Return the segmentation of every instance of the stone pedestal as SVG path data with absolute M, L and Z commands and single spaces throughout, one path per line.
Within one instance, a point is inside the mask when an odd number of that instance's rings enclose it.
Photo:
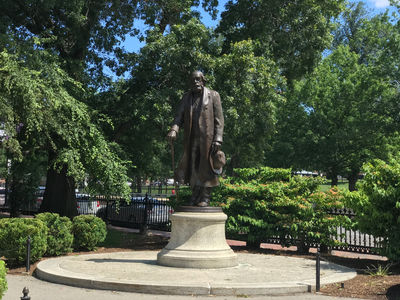
M 171 216 L 172 227 L 170 241 L 166 247 L 158 253 L 157 262 L 160 265 L 185 268 L 222 268 L 233 267 L 238 264 L 236 255 L 229 246 L 226 241 L 225 234 L 225 222 L 227 217 L 220 208 L 216 208 L 208 207 L 204 208 L 192 207 L 183 207 Z

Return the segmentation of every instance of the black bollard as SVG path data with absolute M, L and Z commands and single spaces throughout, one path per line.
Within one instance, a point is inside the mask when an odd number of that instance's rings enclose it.
M 31 240 L 30 236 L 28 236 L 27 243 L 26 261 L 26 272 L 29 272 L 30 270 L 30 262 L 31 246 Z
M 320 290 L 320 254 L 319 249 L 317 249 L 316 258 L 316 292 L 319 292 Z
M 21 300 L 29 300 L 31 299 L 29 295 L 28 297 L 29 291 L 30 290 L 26 287 L 25 286 L 22 292 L 23 293 L 23 297 L 20 297 Z

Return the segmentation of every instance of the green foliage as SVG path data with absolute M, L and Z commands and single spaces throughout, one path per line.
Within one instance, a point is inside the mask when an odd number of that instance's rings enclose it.
M 221 15 L 221 20 L 218 30 L 226 37 L 225 48 L 229 48 L 235 42 L 251 39 L 258 42 L 261 46 L 260 52 L 268 49 L 286 77 L 290 80 L 300 78 L 317 64 L 323 51 L 330 45 L 333 26 L 332 19 L 338 16 L 343 9 L 345 1 L 327 0 L 303 0 L 299 1 L 281 0 L 260 0 L 256 1 L 246 0 L 231 1 L 226 4 L 226 10 Z
M 273 166 L 325 171 L 332 178 L 339 174 L 349 178 L 349 188 L 353 189 L 358 174 L 363 163 L 374 158 L 386 159 L 391 147 L 398 148 L 398 142 L 392 140 L 398 129 L 399 78 L 400 36 L 398 18 L 387 13 L 370 16 L 361 1 L 357 3 L 350 3 L 341 16 L 341 22 L 336 24 L 337 28 L 334 32 L 334 40 L 329 53 L 317 66 L 314 72 L 301 81 L 294 83 L 293 87 L 287 94 L 287 102 L 278 110 L 277 132 L 272 141 L 272 150 L 267 157 L 267 164 Z
M 214 75 L 215 84 L 212 86 L 220 93 L 225 119 L 224 140 L 223 149 L 228 155 L 227 170 L 230 175 L 233 168 L 244 168 L 260 166 L 264 164 L 266 149 L 270 147 L 269 140 L 275 129 L 277 107 L 284 103 L 283 91 L 286 87 L 286 81 L 280 74 L 277 64 L 267 55 L 261 56 L 257 54 L 257 43 L 251 40 L 246 40 L 232 44 L 231 52 L 218 56 L 215 60 L 215 68 L 209 72 Z
M 266 184 L 266 183 L 274 181 L 289 181 L 291 177 L 291 169 L 276 168 L 264 167 L 258 168 L 246 168 L 234 169 L 235 176 L 230 179 L 237 183 L 244 183 L 253 181 Z
M 235 170 L 237 174 L 241 174 L 244 177 L 224 179 L 220 187 L 216 188 L 212 198 L 213 205 L 221 206 L 228 217 L 226 229 L 229 236 L 236 237 L 247 233 L 247 241 L 258 243 L 274 237 L 279 237 L 283 246 L 291 244 L 294 240 L 298 240 L 298 247 L 306 247 L 315 242 L 330 246 L 339 244 L 339 242 L 331 239 L 331 235 L 336 234 L 336 227 L 340 225 L 349 224 L 350 220 L 343 216 L 330 216 L 329 211 L 335 208 L 343 208 L 342 195 L 336 190 L 331 190 L 327 193 L 317 192 L 322 179 L 318 178 L 308 178 L 290 175 L 290 170 L 265 168 L 255 169 Z
M 8 265 L 22 265 L 26 260 L 26 250 L 28 237 L 30 236 L 31 240 L 31 263 L 35 262 L 42 258 L 47 248 L 47 234 L 48 230 L 46 225 L 40 219 L 18 218 L 5 218 L 0 220 L 0 254 L 6 258 Z
M 400 162 L 393 160 L 388 163 L 381 160 L 375 160 L 364 165 L 363 170 L 366 174 L 363 181 L 358 185 L 359 191 L 348 194 L 346 198 L 347 206 L 353 209 L 356 213 L 355 220 L 357 228 L 361 231 L 372 235 L 380 240 L 379 245 L 378 252 L 392 260 L 396 261 L 400 261 L 400 166 Z
M 392 265 L 393 264 L 388 264 L 384 266 L 381 265 L 383 264 L 378 264 L 377 266 L 371 265 L 372 266 L 367 266 L 367 270 L 365 270 L 366 273 L 371 276 L 377 276 L 381 277 L 386 276 L 391 274 L 391 272 L 389 272 L 389 270 Z
M 37 190 L 41 179 L 45 173 L 45 162 L 44 156 L 40 155 L 41 153 L 32 152 L 30 153 L 26 153 L 21 161 L 13 160 L 10 170 L 9 178 L 10 186 L 11 190 L 9 194 L 9 198 L 11 207 L 11 214 L 15 213 L 23 207 L 26 208 L 36 207 Z
M 130 191 L 127 184 L 128 179 L 125 164 L 112 150 L 112 146 L 105 138 L 92 119 L 92 111 L 88 106 L 73 97 L 72 93 L 85 93 L 80 84 L 69 77 L 54 61 L 54 57 L 43 51 L 35 51 L 30 61 L 21 61 L 19 56 L 4 52 L 0 53 L 0 63 L 1 67 L 0 80 L 0 107 L 7 137 L 3 144 L 9 152 L 11 158 L 26 164 L 25 160 L 35 161 L 35 155 L 43 155 L 43 151 L 49 151 L 57 154 L 49 160 L 49 167 L 60 171 L 63 166 L 68 166 L 68 176 L 72 176 L 76 181 L 81 181 L 89 175 L 89 188 L 103 194 L 118 194 L 128 197 Z M 18 124 L 22 124 L 20 131 L 16 129 Z M 29 154 L 23 158 L 22 152 Z M 19 180 L 24 179 L 20 175 Z M 19 172 L 24 174 L 29 172 Z
M 273 134 L 276 106 L 283 102 L 283 97 L 280 92 L 285 87 L 285 81 L 274 62 L 267 57 L 255 55 L 256 45 L 250 39 L 233 44 L 231 53 L 222 54 L 221 49 L 222 38 L 214 34 L 212 30 L 208 29 L 195 18 L 185 23 L 172 26 L 168 35 L 157 30 L 149 31 L 145 45 L 137 56 L 132 71 L 130 80 L 116 84 L 110 91 L 94 99 L 92 105 L 97 107 L 102 113 L 110 115 L 115 126 L 113 130 L 108 130 L 120 145 L 126 156 L 137 168 L 131 171 L 136 176 L 147 176 L 165 174 L 169 172 L 171 163 L 170 150 L 165 138 L 173 119 L 181 97 L 188 88 L 188 79 L 191 72 L 197 69 L 204 71 L 207 81 L 207 86 L 220 92 L 225 119 L 224 150 L 227 154 L 229 170 L 235 167 L 249 167 L 263 164 L 265 150 L 268 146 L 268 138 Z M 175 148 L 176 162 L 182 151 L 181 141 L 178 140 Z
M 81 250 L 95 250 L 98 244 L 104 241 L 106 237 L 107 233 L 106 225 L 104 221 L 100 218 L 90 215 L 81 215 L 73 218 L 73 224 L 72 229 L 74 236 L 74 249 Z
M 4 261 L 2 260 L 0 260 L 0 298 L 1 300 L 4 294 L 7 290 L 8 289 L 6 277 L 7 269 Z
M 180 206 L 190 203 L 192 192 L 189 186 L 182 186 L 178 188 L 178 193 L 169 197 L 169 204 L 174 210 Z
M 290 125 L 297 129 L 293 149 L 299 149 L 303 160 L 308 163 L 308 167 L 326 172 L 330 179 L 340 174 L 355 178 L 360 171 L 362 164 L 372 158 L 380 157 L 384 158 L 388 153 L 388 136 L 387 125 L 394 121 L 386 109 L 394 99 L 395 89 L 386 78 L 378 75 L 373 65 L 365 65 L 359 62 L 360 57 L 346 46 L 340 46 L 323 60 L 313 73 L 304 80 L 296 83 L 294 91 L 290 96 L 303 111 L 304 116 L 299 120 L 304 123 L 297 127 L 293 122 L 286 126 L 282 127 L 283 133 Z
M 47 250 L 45 254 L 48 256 L 58 256 L 72 251 L 73 238 L 72 229 L 72 223 L 70 219 L 66 217 L 61 217 L 55 213 L 42 213 L 37 215 L 36 214 L 36 218 L 42 221 L 46 225 L 48 229 L 47 242 Z

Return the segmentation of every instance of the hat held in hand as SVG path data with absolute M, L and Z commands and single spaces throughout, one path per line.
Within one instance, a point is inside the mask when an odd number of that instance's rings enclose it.
M 211 151 L 209 159 L 211 168 L 213 172 L 217 175 L 221 175 L 223 166 L 226 164 L 226 158 L 224 152 L 220 150 L 219 150 L 215 152 Z

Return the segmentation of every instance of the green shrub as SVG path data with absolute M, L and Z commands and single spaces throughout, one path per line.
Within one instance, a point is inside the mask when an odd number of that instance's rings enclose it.
M 350 220 L 343 216 L 333 216 L 329 214 L 332 208 L 343 208 L 342 195 L 336 190 L 331 190 L 326 193 L 319 192 L 318 188 L 323 179 L 317 178 L 309 178 L 297 176 L 291 176 L 289 169 L 281 169 L 262 168 L 258 169 L 244 169 L 234 170 L 238 177 L 221 180 L 221 185 L 213 191 L 212 206 L 221 206 L 228 217 L 226 227 L 227 235 L 234 238 L 240 238 L 244 233 L 249 244 L 257 245 L 261 242 L 274 238 L 278 238 L 283 246 L 287 246 L 297 242 L 299 251 L 308 251 L 308 247 L 313 243 L 320 243 L 326 246 L 332 246 L 340 243 L 331 239 L 331 235 L 336 234 L 336 225 L 341 224 L 349 224 Z
M 260 183 L 264 183 L 276 181 L 289 181 L 291 177 L 291 169 L 276 168 L 264 167 L 259 168 L 246 168 L 234 169 L 235 176 L 230 179 L 237 183 L 249 183 L 253 181 Z
M 107 233 L 106 226 L 105 222 L 101 219 L 95 216 L 89 215 L 82 215 L 74 217 L 73 222 L 74 248 L 78 250 L 95 250 L 97 245 L 105 240 Z
M 396 261 L 400 261 L 400 163 L 396 161 L 392 161 L 388 163 L 381 160 L 375 160 L 370 163 L 365 164 L 363 168 L 365 175 L 364 179 L 358 186 L 358 192 L 349 192 L 346 197 L 347 206 L 353 209 L 356 213 L 355 219 L 357 229 L 381 239 L 379 246 L 376 250 L 382 255 L 386 256 L 390 259 Z
M 4 294 L 7 290 L 8 287 L 7 286 L 6 276 L 7 270 L 4 261 L 0 260 L 0 298 L 1 300 Z
M 45 254 L 48 256 L 58 256 L 72 251 L 73 238 L 72 229 L 72 224 L 71 220 L 67 217 L 61 217 L 55 213 L 51 213 L 47 212 L 36 215 L 36 218 L 44 222 L 48 229 L 47 242 L 47 250 Z
M 47 232 L 48 230 L 45 224 L 39 219 L 15 218 L 5 218 L 0 220 L 0 256 L 4 256 L 7 260 L 7 265 L 19 265 L 25 262 L 26 258 L 26 248 L 28 236 L 31 236 L 31 263 L 39 260 L 43 256 L 46 251 L 47 243 Z
M 191 197 L 192 193 L 190 187 L 186 186 L 180 186 L 178 190 L 176 194 L 177 195 L 171 195 L 169 198 L 169 206 L 170 206 L 175 210 L 180 206 L 184 205 L 188 205 L 190 202 Z

